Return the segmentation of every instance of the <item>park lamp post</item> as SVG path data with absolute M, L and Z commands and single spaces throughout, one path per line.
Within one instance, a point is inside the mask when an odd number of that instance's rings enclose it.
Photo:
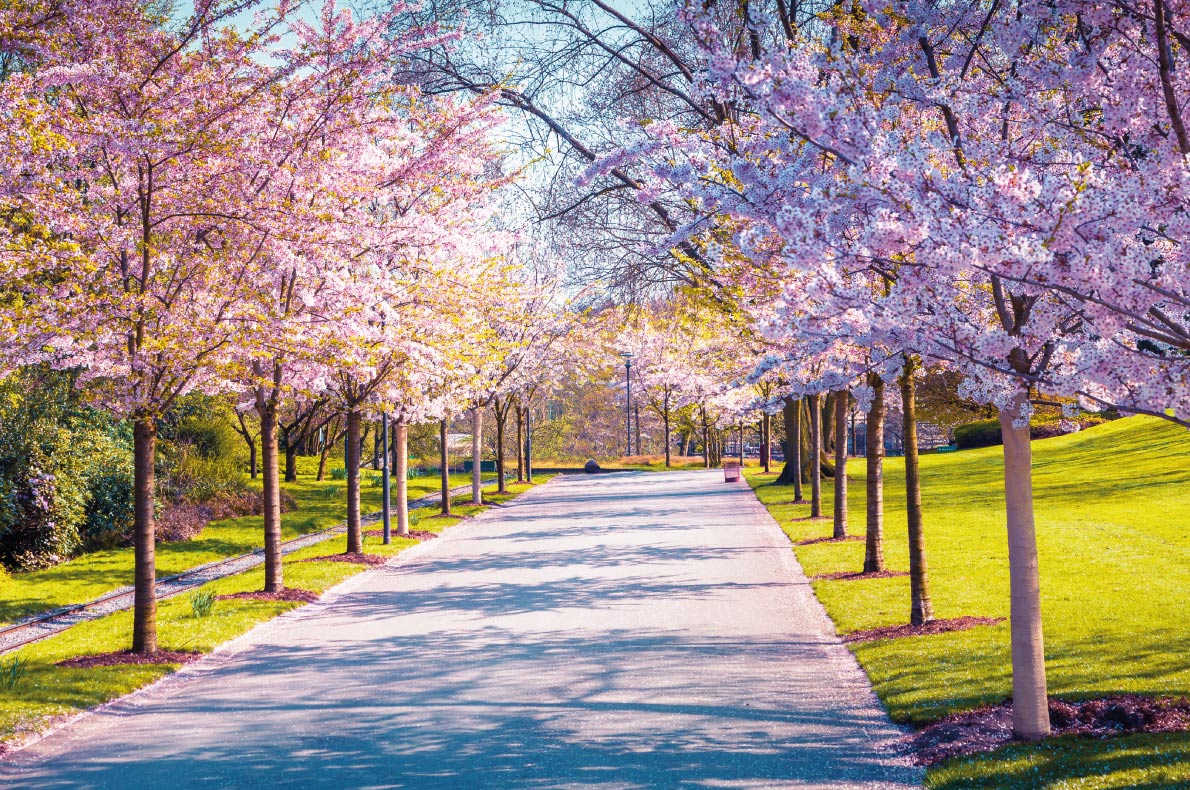
M 619 355 L 625 360 L 626 380 L 626 457 L 632 456 L 632 432 L 631 389 L 631 380 L 630 375 L 633 353 L 629 352 L 623 352 Z

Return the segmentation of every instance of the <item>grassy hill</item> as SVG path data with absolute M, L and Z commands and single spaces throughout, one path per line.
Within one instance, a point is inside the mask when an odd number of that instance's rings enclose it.
M 1034 444 L 1035 492 L 1050 695 L 1070 699 L 1098 697 L 1114 692 L 1190 696 L 1190 432 L 1154 418 L 1135 417 Z M 922 457 L 923 496 L 928 563 L 937 617 L 1008 617 L 1008 560 L 1004 521 L 1001 447 Z M 920 725 L 952 712 L 1007 699 L 1011 690 L 1009 629 L 1007 623 L 954 633 L 855 644 L 853 649 L 895 720 Z M 1175 736 L 1140 736 L 1082 743 L 1063 738 L 1042 746 L 1021 746 L 931 772 L 931 787 L 1039 787 L 1065 788 L 1190 787 L 1190 734 Z M 902 578 L 814 581 L 814 589 L 841 633 L 908 622 L 909 579 Z M 886 462 L 886 560 L 890 570 L 908 570 L 902 460 L 896 457 Z M 789 487 L 771 485 L 771 477 L 748 474 L 754 488 L 794 541 L 830 535 L 830 521 L 807 521 L 808 506 L 781 504 L 792 499 Z M 862 569 L 863 542 L 798 545 L 795 552 L 809 576 Z M 863 459 L 849 463 L 851 534 L 864 534 Z M 831 487 L 827 482 L 824 508 L 829 514 Z

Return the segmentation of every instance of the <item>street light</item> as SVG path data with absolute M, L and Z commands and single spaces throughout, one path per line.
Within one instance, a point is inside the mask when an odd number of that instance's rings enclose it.
M 626 456 L 632 456 L 632 436 L 631 383 L 630 372 L 631 368 L 633 353 L 629 352 L 623 352 L 619 355 L 625 360 L 626 378 L 626 436 L 627 440 L 626 447 Z

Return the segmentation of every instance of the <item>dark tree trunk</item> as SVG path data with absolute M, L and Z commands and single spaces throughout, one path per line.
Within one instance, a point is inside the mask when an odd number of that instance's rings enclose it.
M 820 395 L 816 393 L 810 396 L 810 433 L 811 455 L 811 518 L 822 518 L 821 488 L 822 468 L 821 470 L 822 442 L 821 419 L 822 413 Z
M 285 482 L 297 482 L 297 459 L 299 447 L 296 442 L 291 441 L 292 435 L 286 436 L 285 457 Z
M 847 521 L 848 515 L 846 466 L 847 462 L 847 413 L 849 405 L 849 394 L 847 390 L 842 390 L 836 393 L 834 412 L 835 440 L 834 510 L 833 538 L 840 539 L 847 536 Z
M 635 452 L 637 456 L 642 456 L 641 430 L 640 409 L 638 401 L 634 406 L 635 438 Z
M 525 474 L 524 453 L 525 445 L 523 417 L 519 398 L 515 406 L 516 420 L 517 444 L 517 483 L 524 483 L 526 479 Z
M 706 413 L 705 408 L 701 408 L 702 422 L 703 446 L 703 452 L 704 468 L 711 468 L 711 457 L 710 438 Z
M 866 541 L 863 571 L 868 574 L 884 571 L 883 538 L 883 468 L 884 446 L 884 382 L 878 375 L 872 374 L 867 379 L 873 390 L 873 397 L 866 419 Z
M 662 413 L 664 428 L 665 456 L 665 468 L 671 468 L 671 434 L 670 419 L 669 394 L 665 393 L 663 401 L 663 409 Z
M 362 553 L 362 532 L 360 490 L 360 464 L 361 444 L 360 439 L 361 413 L 353 407 L 348 410 L 346 417 L 347 429 L 345 459 L 347 490 L 347 553 Z
M 503 408 L 499 398 L 493 398 L 493 408 L 496 425 L 496 458 L 497 490 L 501 494 L 506 493 L 506 486 L 504 477 L 505 457 L 505 425 L 508 413 L 509 402 L 505 401 Z
M 255 441 L 249 442 L 250 478 L 254 480 L 258 478 L 258 453 Z
M 260 420 L 260 429 L 263 461 L 262 502 L 264 537 L 265 571 L 264 592 L 278 592 L 284 589 L 281 544 L 280 488 L 277 407 L 275 401 L 262 390 L 257 390 L 256 407 Z
M 794 502 L 799 503 L 803 502 L 802 481 L 802 454 L 801 417 L 802 405 L 801 400 L 788 396 L 783 399 L 782 416 L 786 435 L 785 446 L 785 462 L 781 473 L 776 480 L 780 484 L 792 484 L 794 488 Z
M 449 470 L 448 430 L 449 424 L 447 418 L 439 421 L 440 454 L 441 512 L 445 517 L 451 515 L 451 504 Z
M 914 371 L 916 366 L 914 360 L 906 359 L 900 380 L 902 398 L 906 493 L 906 503 L 910 559 L 911 604 L 910 622 L 916 626 L 934 620 L 934 615 L 928 578 L 924 540 L 917 433 Z
M 134 613 L 132 653 L 151 654 L 157 651 L 155 568 L 155 521 L 154 506 L 155 480 L 156 422 L 152 416 L 137 417 L 134 428 Z
M 762 414 L 760 431 L 761 433 L 761 456 L 760 460 L 763 471 L 767 474 L 771 472 L 771 416 L 767 412 Z

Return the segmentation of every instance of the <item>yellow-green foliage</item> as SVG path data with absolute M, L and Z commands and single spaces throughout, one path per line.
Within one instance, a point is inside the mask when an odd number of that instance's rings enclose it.
M 1160 695 L 1190 695 L 1190 667 L 1184 648 L 1190 641 L 1186 596 L 1190 586 L 1190 432 L 1161 420 L 1137 416 L 1061 437 L 1034 442 L 1035 497 L 1050 694 L 1071 699 L 1125 692 Z M 1004 521 L 1001 447 L 921 457 L 928 568 L 938 618 L 968 615 L 1007 617 L 1009 609 L 1007 547 Z M 931 721 L 951 712 L 1007 699 L 1011 688 L 1009 630 L 1006 624 L 941 635 L 856 644 L 853 649 L 895 720 L 913 723 Z M 813 582 L 814 589 L 841 633 L 908 622 L 909 582 L 903 578 Z M 792 499 L 790 488 L 750 472 L 750 482 L 793 541 L 830 535 L 830 521 L 807 521 L 808 506 L 781 504 Z M 896 458 L 886 461 L 886 558 L 890 570 L 907 570 L 903 461 Z M 797 546 L 796 553 L 808 575 L 861 570 L 864 544 L 858 541 Z M 1175 743 L 1189 782 L 1190 768 L 1184 763 L 1190 734 L 1169 739 L 1133 738 L 1111 743 L 1117 759 L 1133 743 L 1139 764 Z M 864 461 L 856 458 L 849 464 L 851 533 L 864 534 Z M 1065 776 L 1058 746 L 1034 756 L 1048 760 L 1052 776 Z M 1122 787 L 1127 784 L 1025 784 L 1021 787 Z M 825 481 L 824 510 L 830 514 L 831 482 Z M 1069 771 L 1081 770 L 1081 758 L 1074 756 Z M 1018 763 L 1031 748 L 1021 747 Z

